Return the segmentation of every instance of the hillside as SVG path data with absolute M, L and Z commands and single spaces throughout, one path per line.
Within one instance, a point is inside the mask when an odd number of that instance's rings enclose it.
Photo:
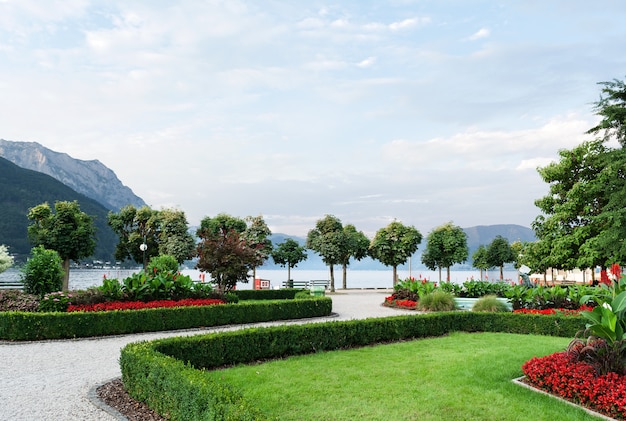
M 124 206 L 131 204 L 137 207 L 145 206 L 145 202 L 133 193 L 129 187 L 124 186 L 113 171 L 97 160 L 86 161 L 73 158 L 66 154 L 53 151 L 35 142 L 17 142 L 0 139 L 0 156 L 23 168 L 43 173 L 49 175 L 77 192 L 93 199 L 109 210 L 117 211 Z
M 107 223 L 108 210 L 98 202 L 79 193 L 53 178 L 43 173 L 22 168 L 0 157 L 0 244 L 8 245 L 10 253 L 17 255 L 19 260 L 23 260 L 30 252 L 32 246 L 27 238 L 27 227 L 29 223 L 27 216 L 28 209 L 47 201 L 52 207 L 56 201 L 78 201 L 82 211 L 93 217 L 97 232 L 97 242 L 94 258 L 99 260 L 112 261 L 118 239 Z
M 467 236 L 467 240 L 470 260 L 464 265 L 455 265 L 458 269 L 471 267 L 471 256 L 476 249 L 481 245 L 488 245 L 496 236 L 500 235 L 505 238 L 511 243 L 515 241 L 530 242 L 537 240 L 533 230 L 527 227 L 511 224 L 499 224 L 501 225 L 476 226 L 463 229 Z M 311 250 L 307 250 L 308 259 L 296 266 L 299 269 L 306 269 L 313 270 L 327 268 L 319 256 Z M 353 270 L 384 270 L 385 266 L 370 258 L 367 258 L 360 261 L 352 261 L 349 267 Z M 305 244 L 306 238 L 277 233 L 271 236 L 271 240 L 275 246 L 283 242 L 288 238 L 294 239 L 301 245 Z M 413 256 L 412 261 L 412 267 L 416 269 L 427 269 L 421 262 L 421 255 L 426 246 L 426 238 L 424 238 L 417 251 Z M 276 269 L 280 267 L 273 264 L 271 257 L 262 268 L 267 269 Z

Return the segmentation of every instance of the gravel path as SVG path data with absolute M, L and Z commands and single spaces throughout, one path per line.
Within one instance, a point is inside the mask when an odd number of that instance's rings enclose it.
M 175 336 L 189 335 L 242 328 L 241 326 L 219 328 L 126 335 L 102 338 L 14 343 L 0 340 L 0 421 L 37 420 L 63 421 L 78 420 L 111 421 L 120 420 L 119 416 L 106 412 L 94 403 L 92 391 L 95 387 L 121 376 L 118 360 L 121 348 L 130 342 Z M 343 290 L 332 295 L 334 317 L 315 319 L 314 321 L 361 319 L 373 317 L 384 317 L 414 313 L 410 311 L 386 308 L 380 305 L 389 291 L 377 290 Z M 244 327 L 291 323 L 303 323 L 303 321 L 252 324 Z

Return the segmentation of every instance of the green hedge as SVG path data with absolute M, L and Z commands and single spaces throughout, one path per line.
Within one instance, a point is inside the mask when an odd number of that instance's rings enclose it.
M 250 329 L 189 337 L 178 337 L 126 345 L 122 350 L 120 362 L 124 384 L 132 396 L 145 402 L 159 413 L 168 415 L 171 419 L 224 420 L 262 420 L 269 419 L 228 385 L 214 382 L 205 377 L 202 370 L 322 351 L 334 350 L 411 339 L 441 336 L 453 331 L 480 332 L 501 332 L 572 337 L 585 326 L 582 317 L 532 315 L 505 313 L 452 312 L 350 321 L 332 322 Z
M 280 289 L 276 290 L 235 290 L 231 292 L 238 296 L 240 300 L 279 300 L 294 299 L 296 293 L 302 291 L 302 289 Z
M 13 312 L 0 312 L 0 339 L 17 341 L 26 340 L 60 339 L 174 330 L 271 321 L 326 316 L 332 312 L 332 302 L 330 298 L 322 297 L 308 300 L 279 300 L 208 306 L 196 306 L 173 308 L 160 308 L 135 310 L 99 312 L 45 313 Z

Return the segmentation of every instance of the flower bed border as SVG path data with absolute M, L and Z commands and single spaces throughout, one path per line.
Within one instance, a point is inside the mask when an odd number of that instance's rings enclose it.
M 536 387 L 530 382 L 525 382 L 526 376 L 522 376 L 511 380 L 513 383 L 519 386 L 541 394 L 545 395 L 569 405 L 583 410 L 589 414 L 596 417 L 609 421 L 619 421 L 614 418 L 610 417 L 586 407 L 575 403 L 556 395 Z

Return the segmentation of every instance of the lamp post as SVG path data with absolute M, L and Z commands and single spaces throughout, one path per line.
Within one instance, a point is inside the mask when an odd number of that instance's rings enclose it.
M 144 274 L 146 270 L 146 254 L 147 246 L 146 241 L 144 236 L 144 241 L 139 247 L 140 249 L 143 253 L 143 264 Z

